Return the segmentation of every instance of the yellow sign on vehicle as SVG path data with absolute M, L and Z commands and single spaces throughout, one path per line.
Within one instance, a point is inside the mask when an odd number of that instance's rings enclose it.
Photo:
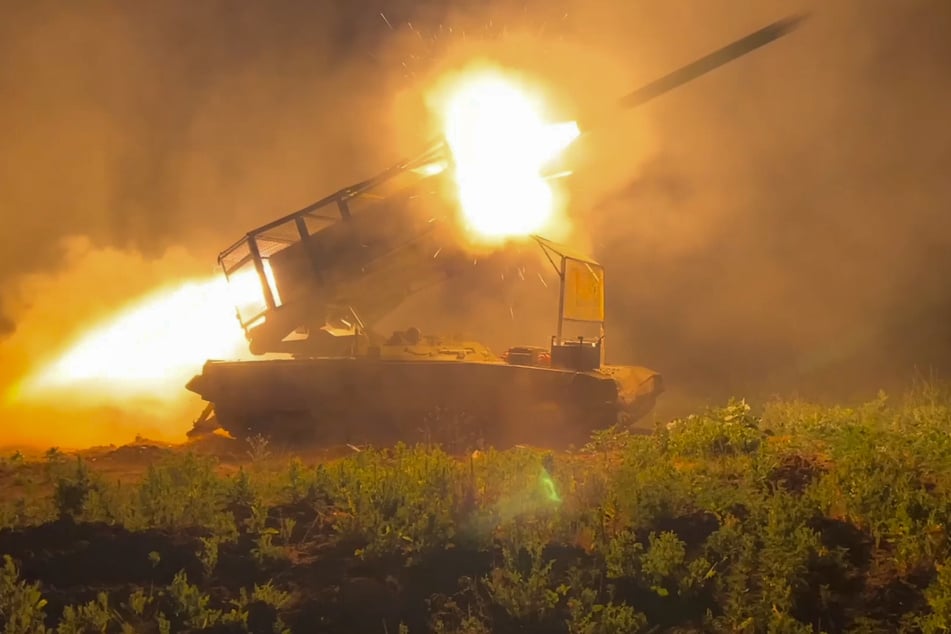
M 576 321 L 604 322 L 604 269 L 598 265 L 569 258 L 565 258 L 565 291 L 564 318 Z

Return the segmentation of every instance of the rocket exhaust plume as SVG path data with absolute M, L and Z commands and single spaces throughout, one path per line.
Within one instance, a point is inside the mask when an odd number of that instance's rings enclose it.
M 243 333 L 234 317 L 234 285 L 229 286 L 222 278 L 191 281 L 153 293 L 119 311 L 117 315 L 95 326 L 71 345 L 55 360 L 27 378 L 18 391 L 19 399 L 41 399 L 59 393 L 71 393 L 75 399 L 100 398 L 107 394 L 122 397 L 148 396 L 181 389 L 184 380 L 209 358 L 230 358 L 240 355 L 244 344 Z
M 539 233 L 563 235 L 567 220 L 559 217 L 560 203 L 552 186 L 542 175 L 542 169 L 594 123 L 548 122 L 540 96 L 512 74 L 494 67 L 471 68 L 442 82 L 431 101 L 441 117 L 445 141 L 451 151 L 464 225 L 479 240 L 492 242 Z M 260 289 L 253 275 L 244 280 L 214 279 L 187 283 L 179 287 L 158 292 L 123 310 L 118 316 L 93 328 L 56 360 L 27 378 L 18 391 L 18 398 L 36 398 L 57 391 L 74 391 L 78 396 L 107 392 L 132 396 L 180 388 L 190 374 L 208 358 L 240 356 L 243 346 L 242 334 L 232 308 L 256 299 Z M 621 110 L 636 107 L 773 41 L 796 29 L 804 17 L 794 16 L 776 22 L 699 59 L 624 96 L 617 102 Z
M 131 441 L 137 433 L 165 440 L 180 440 L 202 405 L 182 387 L 208 358 L 246 358 L 248 354 L 243 332 L 235 318 L 234 308 L 253 287 L 248 284 L 227 285 L 223 277 L 196 277 L 193 273 L 204 268 L 180 250 L 172 250 L 160 259 L 144 259 L 135 253 L 92 249 L 87 242 L 80 240 L 67 243 L 67 266 L 65 272 L 34 276 L 15 291 L 28 303 L 21 308 L 21 327 L 3 342 L 7 388 L 0 397 L 0 412 L 4 420 L 0 445 L 65 446 L 75 447 Z M 184 283 L 160 283 L 164 280 L 186 279 Z M 79 325 L 71 333 L 69 323 Z M 124 272 L 116 279 L 116 269 Z M 104 278 L 114 282 L 104 286 Z

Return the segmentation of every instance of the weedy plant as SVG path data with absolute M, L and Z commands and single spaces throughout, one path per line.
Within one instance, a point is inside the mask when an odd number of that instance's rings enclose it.
M 123 631 L 149 624 L 145 631 L 174 631 L 224 625 L 247 627 L 257 605 L 271 606 L 279 630 L 300 599 L 267 577 L 304 565 L 290 576 L 298 585 L 349 554 L 362 569 L 398 577 L 400 588 L 424 583 L 442 566 L 454 565 L 455 579 L 440 576 L 438 585 L 399 594 L 401 616 L 424 612 L 410 631 L 477 632 L 513 629 L 578 633 L 672 631 L 746 632 L 947 631 L 951 626 L 951 549 L 947 529 L 951 514 L 951 399 L 946 389 L 924 383 L 900 400 L 882 394 L 862 405 L 829 407 L 795 401 L 770 401 L 758 410 L 739 399 L 658 428 L 652 436 L 635 436 L 617 428 L 601 431 L 578 453 L 558 454 L 527 449 L 489 450 L 458 460 L 429 445 L 371 449 L 319 465 L 277 460 L 263 438 L 249 445 L 249 466 L 225 475 L 215 459 L 191 453 L 173 455 L 149 467 L 140 483 L 107 483 L 87 464 L 50 451 L 44 461 L 47 495 L 10 500 L 0 508 L 0 523 L 19 530 L 60 518 L 77 523 L 96 522 L 176 536 L 192 558 L 183 558 L 172 539 L 151 566 L 160 583 L 119 594 L 117 588 L 52 613 L 37 583 L 22 580 L 13 559 L 5 559 L 0 586 L 0 623 L 7 632 L 40 632 L 58 623 L 61 631 Z M 4 477 L 24 477 L 29 466 L 21 457 L 4 459 Z M 328 586 L 307 590 L 313 601 L 333 603 L 335 580 L 323 580 Z

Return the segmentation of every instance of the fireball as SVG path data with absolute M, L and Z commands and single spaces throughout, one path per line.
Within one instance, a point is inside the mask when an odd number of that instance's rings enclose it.
M 200 279 L 157 291 L 118 311 L 114 317 L 94 325 L 55 358 L 21 383 L 17 396 L 29 399 L 49 397 L 65 391 L 94 400 L 180 393 L 185 382 L 209 359 L 248 358 L 247 343 L 234 311 L 249 306 L 263 307 L 260 283 L 254 271 L 243 277 Z M 559 215 L 560 202 L 551 180 L 542 176 L 543 168 L 573 142 L 580 132 L 575 122 L 549 122 L 541 97 L 521 81 L 500 70 L 483 70 L 458 76 L 440 92 L 439 107 L 445 137 L 452 154 L 458 199 L 468 236 L 484 243 L 497 243 L 535 233 L 559 232 L 567 225 Z M 265 266 L 265 275 L 272 282 L 270 270 Z
M 548 122 L 542 98 L 516 79 L 496 69 L 465 73 L 441 93 L 437 103 L 443 122 L 445 137 L 453 157 L 459 204 L 467 231 L 483 241 L 497 242 L 534 233 L 558 231 L 565 222 L 559 215 L 560 203 L 551 181 L 542 175 L 542 169 L 569 146 L 579 134 L 577 122 Z

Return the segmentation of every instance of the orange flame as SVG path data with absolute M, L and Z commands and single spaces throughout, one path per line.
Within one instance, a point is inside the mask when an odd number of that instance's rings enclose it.
M 223 276 L 194 280 L 150 294 L 120 310 L 116 315 L 94 326 L 67 347 L 52 362 L 27 377 L 13 392 L 13 401 L 39 403 L 68 393 L 70 403 L 100 405 L 103 401 L 120 402 L 144 398 L 171 400 L 184 393 L 184 385 L 208 359 L 249 359 L 246 340 L 235 315 L 235 306 L 264 306 L 258 277 L 253 271 L 225 280 Z M 542 169 L 580 135 L 576 122 L 549 123 L 539 94 L 513 76 L 501 70 L 485 69 L 465 73 L 444 86 L 438 108 L 454 160 L 460 205 L 469 234 L 483 242 L 495 243 L 537 232 L 549 234 L 565 229 L 567 221 L 559 215 L 561 203 L 551 181 L 541 176 Z
M 130 305 L 108 320 L 93 327 L 71 345 L 54 361 L 30 376 L 20 385 L 16 394 L 17 400 L 39 399 L 48 394 L 68 391 L 81 398 L 83 392 L 94 398 L 104 393 L 120 394 L 126 397 L 155 396 L 166 390 L 181 391 L 185 382 L 210 358 L 237 358 L 247 354 L 245 337 L 235 316 L 234 305 L 250 301 L 261 292 L 256 275 L 252 273 L 243 277 L 232 277 L 230 283 L 221 278 L 190 281 L 178 286 L 153 293 Z

